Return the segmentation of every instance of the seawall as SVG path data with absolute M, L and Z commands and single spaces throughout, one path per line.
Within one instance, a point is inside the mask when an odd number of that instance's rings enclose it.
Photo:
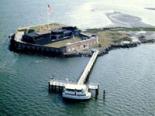
M 20 53 L 33 54 L 48 56 L 55 57 L 72 57 L 83 56 L 90 57 L 93 53 L 90 49 L 86 51 L 76 52 L 68 54 L 64 54 L 64 50 L 62 49 L 49 47 L 45 46 L 30 44 L 20 42 L 15 40 L 14 37 L 15 39 L 15 34 L 12 34 L 10 37 L 10 44 L 9 49 L 12 51 Z M 151 43 L 155 43 L 155 39 L 151 39 L 147 40 L 148 39 L 144 39 L 140 40 L 140 44 L 139 42 L 135 42 L 125 43 L 124 44 L 120 43 L 114 43 L 110 45 L 107 47 L 100 47 L 96 48 L 99 50 L 99 55 L 103 55 L 108 53 L 111 50 L 122 48 L 129 48 L 136 47 L 141 44 Z

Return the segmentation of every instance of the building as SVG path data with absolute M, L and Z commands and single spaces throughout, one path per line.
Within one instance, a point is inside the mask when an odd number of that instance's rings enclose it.
M 42 45 L 47 44 L 51 42 L 54 42 L 66 39 L 71 38 L 74 36 L 79 36 L 80 34 L 80 30 L 75 27 L 62 27 L 62 28 L 55 30 L 50 31 L 52 32 L 38 33 L 34 31 L 29 33 L 24 34 L 23 39 L 22 37 L 22 41 L 27 42 L 33 44 L 38 44 Z
M 98 45 L 98 38 L 95 36 L 93 36 L 88 39 L 80 41 L 70 44 L 66 46 L 65 45 L 65 49 L 66 53 L 79 52 L 85 49 L 89 49 L 94 47 Z
M 62 27 L 57 29 L 51 30 L 46 31 L 48 32 L 42 32 L 32 31 L 28 32 L 24 31 L 27 29 L 17 31 L 12 41 L 14 42 L 11 42 L 14 50 L 19 51 L 38 53 L 52 55 L 61 55 L 78 53 L 84 50 L 92 48 L 97 46 L 98 44 L 98 37 L 95 35 L 94 35 L 83 33 L 78 28 L 74 27 Z M 22 32 L 22 36 L 18 39 L 18 34 Z M 19 40 L 20 38 L 20 42 Z

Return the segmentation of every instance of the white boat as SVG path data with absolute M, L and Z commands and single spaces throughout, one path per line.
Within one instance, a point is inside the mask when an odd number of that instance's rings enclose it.
M 66 99 L 79 100 L 89 100 L 91 97 L 91 92 L 88 91 L 88 87 L 86 85 L 72 84 L 66 84 L 63 91 L 62 96 L 62 97 Z

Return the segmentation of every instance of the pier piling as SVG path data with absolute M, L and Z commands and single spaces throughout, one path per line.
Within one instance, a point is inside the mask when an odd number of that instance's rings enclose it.
M 105 99 L 105 90 L 103 90 L 103 99 Z

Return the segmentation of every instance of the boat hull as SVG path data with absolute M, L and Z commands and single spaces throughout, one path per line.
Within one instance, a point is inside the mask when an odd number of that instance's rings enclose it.
M 85 96 L 75 95 L 68 95 L 64 93 L 62 93 L 62 95 L 63 99 L 68 100 L 74 100 L 79 101 L 83 101 L 91 99 L 91 93 L 87 93 Z

